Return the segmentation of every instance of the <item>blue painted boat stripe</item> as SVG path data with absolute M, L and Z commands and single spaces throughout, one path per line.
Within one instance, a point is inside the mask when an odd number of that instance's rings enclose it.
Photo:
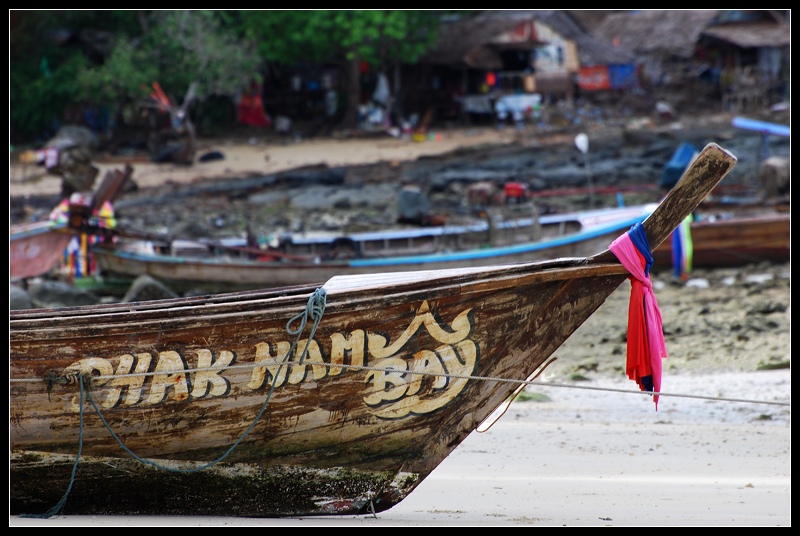
M 632 225 L 645 219 L 648 214 L 642 214 L 641 216 L 603 226 L 592 227 L 590 231 L 584 231 L 551 240 L 501 247 L 459 252 L 374 259 L 359 259 L 350 261 L 348 266 L 357 267 L 369 267 L 392 266 L 407 264 L 422 264 L 447 262 L 471 259 L 484 259 L 549 249 L 554 247 L 577 243 L 615 231 L 626 232 Z

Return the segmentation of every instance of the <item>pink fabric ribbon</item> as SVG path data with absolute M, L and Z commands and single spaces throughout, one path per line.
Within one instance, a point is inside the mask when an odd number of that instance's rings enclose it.
M 661 392 L 662 360 L 668 356 L 663 331 L 662 319 L 649 275 L 649 267 L 652 263 L 652 257 L 643 228 L 638 222 L 631 230 L 613 241 L 609 248 L 630 273 L 631 289 L 631 301 L 629 307 L 628 342 L 628 357 L 626 370 L 630 379 L 636 380 L 642 390 Z M 653 399 L 657 410 L 659 395 L 654 395 Z M 652 388 L 647 379 L 648 375 L 652 375 Z

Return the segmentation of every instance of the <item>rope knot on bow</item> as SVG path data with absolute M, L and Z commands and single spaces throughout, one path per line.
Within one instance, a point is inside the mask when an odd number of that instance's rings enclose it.
M 323 316 L 326 305 L 327 294 L 325 288 L 318 288 L 310 297 L 307 304 L 306 309 L 296 315 L 287 322 L 286 329 L 289 334 L 298 336 L 298 341 L 300 336 L 304 330 L 309 316 L 314 322 L 305 347 L 298 363 L 303 363 L 307 354 L 308 346 Z M 294 322 L 300 320 L 300 325 L 296 330 L 291 327 Z

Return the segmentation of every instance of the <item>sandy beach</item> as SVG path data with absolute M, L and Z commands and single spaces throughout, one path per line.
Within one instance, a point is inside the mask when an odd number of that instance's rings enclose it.
M 482 127 L 447 131 L 439 134 L 438 138 L 421 142 L 387 136 L 367 139 L 342 139 L 328 138 L 301 140 L 275 140 L 266 136 L 246 139 L 198 139 L 198 158 L 206 153 L 217 152 L 224 154 L 224 159 L 197 163 L 191 166 L 168 163 L 154 163 L 144 156 L 126 157 L 98 155 L 94 163 L 99 170 L 98 177 L 102 177 L 107 171 L 121 168 L 124 163 L 131 163 L 134 168 L 133 179 L 141 189 L 171 183 L 189 183 L 201 180 L 253 176 L 279 172 L 304 166 L 325 165 L 329 167 L 399 161 L 447 153 L 460 148 L 489 144 L 506 144 L 514 141 L 514 132 Z M 57 195 L 61 187 L 61 177 L 46 174 L 41 166 L 12 161 L 10 168 L 10 196 L 20 196 L 50 194 Z

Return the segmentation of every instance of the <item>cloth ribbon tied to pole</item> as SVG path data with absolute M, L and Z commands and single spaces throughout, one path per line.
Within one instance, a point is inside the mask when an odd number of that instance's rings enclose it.
M 630 273 L 631 289 L 628 316 L 628 334 L 626 372 L 629 378 L 636 381 L 642 391 L 661 392 L 662 360 L 668 356 L 663 331 L 662 319 L 650 278 L 650 268 L 654 265 L 647 237 L 641 223 L 636 223 L 628 232 L 614 240 L 609 248 Z M 657 411 L 659 395 L 654 395 L 653 400 Z
M 673 232 L 670 237 L 672 248 L 673 276 L 681 281 L 686 282 L 692 269 L 693 253 L 693 244 L 691 236 L 691 224 L 694 219 L 690 213 Z

